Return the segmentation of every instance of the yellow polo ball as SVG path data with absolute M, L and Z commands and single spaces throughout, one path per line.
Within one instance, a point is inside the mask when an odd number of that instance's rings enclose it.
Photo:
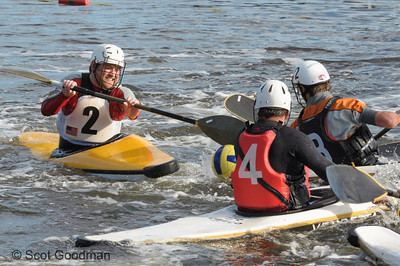
M 235 155 L 234 146 L 232 145 L 224 145 L 219 148 L 214 154 L 212 160 L 212 168 L 215 175 L 220 178 L 230 178 L 232 173 L 235 169 L 236 165 L 236 159 Z

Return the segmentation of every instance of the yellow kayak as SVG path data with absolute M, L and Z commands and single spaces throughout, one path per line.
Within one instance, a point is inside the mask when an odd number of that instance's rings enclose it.
M 58 151 L 59 135 L 55 133 L 41 132 L 28 132 L 19 135 L 19 144 L 28 147 L 33 155 L 45 160 L 49 160 L 71 167 L 94 173 L 117 174 L 130 175 L 143 174 L 148 177 L 155 178 L 170 174 L 179 170 L 179 165 L 176 159 L 167 154 L 143 138 L 135 134 L 126 135 L 112 142 L 85 150 L 67 153 Z

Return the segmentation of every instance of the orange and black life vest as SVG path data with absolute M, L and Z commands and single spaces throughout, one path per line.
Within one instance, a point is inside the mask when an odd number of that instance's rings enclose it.
M 354 134 L 345 140 L 336 140 L 329 136 L 325 126 L 326 122 L 325 122 L 328 112 L 333 104 L 340 98 L 335 96 L 327 99 L 324 107 L 321 112 L 318 113 L 313 117 L 306 120 L 302 120 L 304 109 L 300 114 L 298 121 L 299 121 L 299 130 L 309 136 L 322 154 L 336 164 L 348 164 L 355 163 L 355 165 L 371 165 L 375 164 L 377 160 L 375 156 L 377 153 L 377 143 L 367 126 L 363 124 L 358 128 Z

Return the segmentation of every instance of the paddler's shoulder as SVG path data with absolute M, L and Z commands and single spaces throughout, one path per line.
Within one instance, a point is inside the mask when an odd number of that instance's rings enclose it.
M 84 73 L 71 73 L 69 74 L 62 79 L 62 81 L 67 80 L 81 79 L 83 74 Z
M 283 138 L 288 139 L 299 139 L 297 140 L 305 139 L 309 139 L 309 137 L 304 133 L 294 128 L 289 127 L 288 125 L 284 125 L 279 131 Z
M 117 88 L 122 91 L 123 94 L 125 99 L 127 99 L 129 97 L 135 99 L 137 99 L 133 91 L 129 88 L 122 85 Z
M 325 91 L 323 92 L 319 92 L 317 93 L 313 96 L 307 101 L 306 107 L 313 105 L 316 105 L 325 100 L 334 96 L 332 94 L 330 91 Z

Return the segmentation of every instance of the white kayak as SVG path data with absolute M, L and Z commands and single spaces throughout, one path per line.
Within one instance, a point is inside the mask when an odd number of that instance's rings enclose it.
M 348 240 L 353 246 L 359 247 L 367 253 L 372 258 L 378 263 L 384 263 L 390 265 L 400 265 L 400 234 L 388 228 L 380 226 L 360 226 L 355 228 L 354 228 L 349 231 Z
M 98 242 L 114 242 L 129 245 L 133 245 L 153 243 L 190 242 L 208 240 L 227 239 L 252 234 L 258 234 L 275 230 L 289 229 L 323 223 L 348 218 L 368 215 L 377 212 L 378 207 L 372 203 L 352 204 L 342 202 L 330 196 L 330 199 L 325 199 L 327 205 L 322 204 L 317 208 L 305 210 L 274 214 L 268 214 L 249 216 L 237 212 L 236 206 L 232 205 L 216 211 L 206 214 L 178 219 L 167 223 L 129 230 L 96 235 L 89 235 L 78 238 L 74 244 L 78 247 L 83 247 L 92 245 Z

